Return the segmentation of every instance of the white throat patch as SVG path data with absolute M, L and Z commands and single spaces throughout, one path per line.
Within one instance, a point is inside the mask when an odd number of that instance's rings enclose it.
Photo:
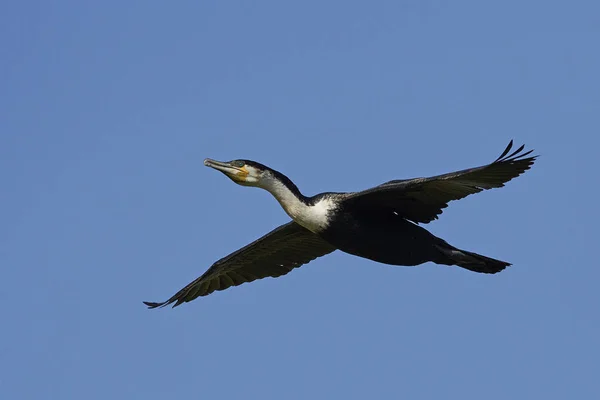
M 295 222 L 314 233 L 324 230 L 328 225 L 330 217 L 328 213 L 335 208 L 335 202 L 325 196 L 313 205 L 307 205 L 303 202 L 288 188 L 280 182 L 276 180 L 269 180 L 260 186 L 272 194 L 278 201 L 285 211 Z
M 296 211 L 295 216 L 288 212 L 288 213 L 296 222 L 314 233 L 319 232 L 327 228 L 330 217 L 329 213 L 333 210 L 335 206 L 334 202 L 327 198 L 323 198 L 313 205 L 307 206 L 301 202 L 302 208 L 299 210 L 292 210 Z

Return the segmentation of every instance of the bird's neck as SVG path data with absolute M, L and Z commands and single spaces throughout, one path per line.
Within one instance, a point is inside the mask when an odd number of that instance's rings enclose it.
M 301 194 L 297 186 L 289 180 L 273 179 L 264 184 L 263 188 L 271 193 L 277 200 L 285 211 L 294 221 L 313 232 L 317 232 L 322 230 L 327 226 L 329 206 L 329 203 L 323 201 L 312 204 L 308 198 Z
M 284 181 L 280 179 L 271 179 L 263 183 L 262 188 L 271 193 L 277 200 L 289 216 L 295 219 L 308 207 L 309 207 L 307 199 L 299 190 L 295 184 L 288 180 Z

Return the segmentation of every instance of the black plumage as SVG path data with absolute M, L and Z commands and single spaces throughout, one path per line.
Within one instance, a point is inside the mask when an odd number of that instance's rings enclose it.
M 324 240 L 296 223 L 292 221 L 277 228 L 255 241 L 214 263 L 203 275 L 187 285 L 165 302 L 158 303 L 152 302 L 143 302 L 151 308 L 172 304 L 176 307 L 183 302 L 188 302 L 200 296 L 205 296 L 215 291 L 223 290 L 227 288 L 267 277 L 278 277 L 318 257 L 328 254 L 336 249 Z
M 418 178 L 403 180 L 394 180 L 364 191 L 354 193 L 344 200 L 345 204 L 357 210 L 369 209 L 390 210 L 396 211 L 400 216 L 417 223 L 428 223 L 437 218 L 448 205 L 449 201 L 461 199 L 469 195 L 488 189 L 501 187 L 510 180 L 520 175 L 532 165 L 536 157 L 527 157 L 533 150 L 522 153 L 524 145 L 508 155 L 513 145 L 512 140 L 499 158 L 490 164 L 427 178 Z
M 252 243 L 214 263 L 203 275 L 186 286 L 165 302 L 143 302 L 151 308 L 172 304 L 176 306 L 213 292 L 265 277 L 278 277 L 314 259 L 332 252 L 337 249 L 357 256 L 392 265 L 415 266 L 429 261 L 444 265 L 456 265 L 471 271 L 482 273 L 497 273 L 512 264 L 454 247 L 420 226 L 437 219 L 449 202 L 487 189 L 498 188 L 530 168 L 537 156 L 529 156 L 531 151 L 523 152 L 524 145 L 511 153 L 513 141 L 492 164 L 432 177 L 390 181 L 365 191 L 348 193 L 324 193 L 306 198 L 286 176 L 259 163 L 247 160 L 237 160 L 225 163 L 206 159 L 205 164 L 223 172 L 235 182 L 245 186 L 255 186 L 270 191 L 293 219 Z

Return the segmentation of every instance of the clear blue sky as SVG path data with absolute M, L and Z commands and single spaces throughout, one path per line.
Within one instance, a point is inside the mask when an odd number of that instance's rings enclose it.
M 598 153 L 600 126 L 600 3 L 593 1 L 374 1 L 257 1 L 3 2 L 0 8 L 0 203 L 0 249 L 2 324 L 0 331 L 0 396 L 4 399 L 162 399 L 166 398 L 329 399 L 401 398 L 528 399 L 599 398 L 598 372 L 600 325 L 598 283 Z M 484 164 L 496 158 L 512 137 L 542 155 L 532 170 L 504 187 L 455 202 L 428 229 L 456 246 L 514 263 L 510 269 L 492 276 L 431 264 L 414 268 L 385 266 L 337 252 L 278 279 L 266 279 L 208 296 L 174 309 L 147 310 L 141 300 L 163 301 L 219 259 L 289 219 L 267 192 L 240 187 L 202 164 L 203 158 L 258 160 L 289 175 L 305 194 L 363 189 L 391 179 L 426 176 Z

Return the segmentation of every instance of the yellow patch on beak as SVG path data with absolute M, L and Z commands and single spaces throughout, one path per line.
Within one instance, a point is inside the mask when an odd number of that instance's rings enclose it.
M 235 168 L 235 171 L 230 174 L 230 176 L 233 180 L 241 182 L 245 182 L 246 178 L 249 174 L 248 169 L 247 171 L 246 166 L 239 168 Z

